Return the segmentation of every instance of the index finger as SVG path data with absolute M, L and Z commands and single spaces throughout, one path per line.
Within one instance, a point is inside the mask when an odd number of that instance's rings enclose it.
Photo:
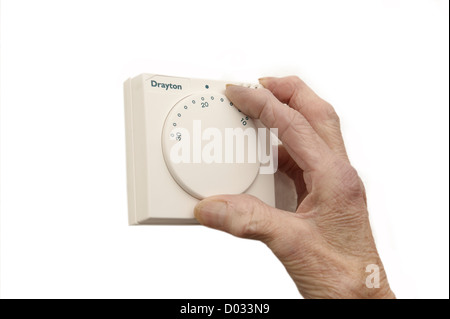
M 305 172 L 318 171 L 323 171 L 328 160 L 331 160 L 332 156 L 331 150 L 328 146 L 318 135 L 301 113 L 283 104 L 268 90 L 263 88 L 257 89 L 252 89 L 234 85 L 229 85 L 226 90 L 226 94 L 236 107 L 249 116 L 260 119 L 263 124 L 268 128 L 278 128 L 279 137 L 288 152 L 294 160 Z
M 348 159 L 341 131 L 339 118 L 331 104 L 322 99 L 309 87 L 299 78 L 295 76 L 291 76 L 282 78 L 268 77 L 260 79 L 260 83 L 271 92 L 278 99 L 283 103 L 287 103 L 289 106 L 298 111 L 307 119 L 311 126 L 317 133 L 327 144 L 330 148 L 343 158 Z

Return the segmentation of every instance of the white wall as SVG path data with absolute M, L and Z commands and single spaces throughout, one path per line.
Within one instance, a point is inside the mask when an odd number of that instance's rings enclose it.
M 200 227 L 127 227 L 124 120 L 122 82 L 128 77 L 144 72 L 204 78 L 251 81 L 266 75 L 299 75 L 334 105 L 342 119 L 344 135 L 352 161 L 365 181 L 375 235 L 392 287 L 399 297 L 449 297 L 449 284 L 448 75 L 448 1 L 174 1 L 38 1 L 6 0 L 1 2 L 1 233 L 0 290 L 2 297 L 237 297 L 298 298 L 298 292 L 282 266 L 264 245 Z

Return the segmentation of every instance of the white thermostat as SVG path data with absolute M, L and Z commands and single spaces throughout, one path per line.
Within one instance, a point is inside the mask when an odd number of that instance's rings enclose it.
M 278 142 L 271 132 L 259 122 L 250 118 L 237 109 L 225 95 L 226 84 L 230 82 L 195 79 L 149 74 L 141 74 L 124 82 L 126 133 L 128 203 L 129 225 L 152 224 L 197 224 L 193 210 L 198 201 L 209 196 L 223 194 L 252 194 L 273 207 L 275 203 L 273 174 L 277 165 L 274 153 Z M 259 89 L 259 85 L 232 83 Z

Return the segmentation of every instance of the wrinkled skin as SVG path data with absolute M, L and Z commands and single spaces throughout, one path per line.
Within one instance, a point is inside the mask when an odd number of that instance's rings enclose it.
M 331 105 L 319 97 L 300 79 L 294 76 L 283 78 L 264 78 L 259 81 L 265 87 L 257 90 L 231 85 L 227 87 L 226 94 L 236 107 L 249 116 L 260 119 L 266 127 L 278 128 L 278 135 L 283 144 L 279 149 L 279 169 L 294 181 L 298 199 L 298 207 L 295 213 L 280 210 L 269 206 L 251 195 L 221 195 L 206 198 L 196 206 L 194 213 L 201 224 L 224 231 L 239 237 L 262 240 L 281 261 L 305 298 L 394 298 L 374 242 L 369 221 L 364 185 L 349 161 L 341 133 L 339 118 Z M 366 266 L 376 264 L 380 270 L 380 288 L 367 288 L 366 283 Z

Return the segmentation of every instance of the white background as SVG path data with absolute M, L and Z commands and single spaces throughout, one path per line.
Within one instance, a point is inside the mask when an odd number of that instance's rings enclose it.
M 333 104 L 341 118 L 349 154 L 367 187 L 372 224 L 380 252 L 392 287 L 398 297 L 449 298 L 449 182 L 448 1 L 176 1 L 11 1 L 1 1 L 1 261 L 0 293 L 3 298 L 26 297 L 149 297 L 298 298 L 299 294 L 281 264 L 263 244 L 201 227 L 127 227 L 125 140 L 122 82 L 127 78 L 144 72 L 191 77 L 255 82 L 261 76 L 298 74 L 323 97 Z

